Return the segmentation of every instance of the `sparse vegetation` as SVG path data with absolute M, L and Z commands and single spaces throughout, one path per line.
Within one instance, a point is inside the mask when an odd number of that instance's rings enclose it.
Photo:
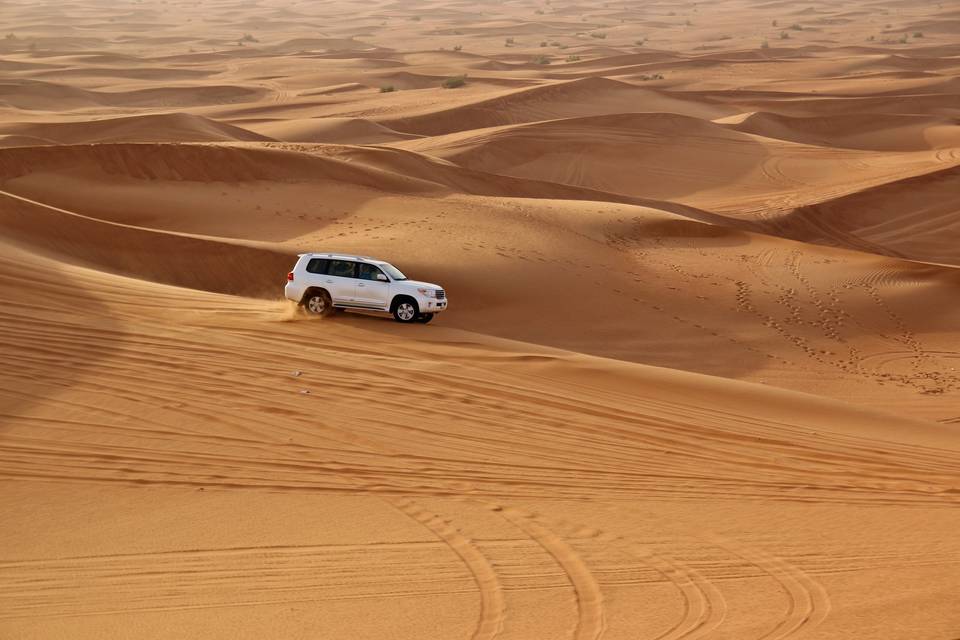
M 913 37 L 916 38 L 923 38 L 924 36 L 923 32 L 920 32 L 918 31 L 913 33 Z
M 566 62 L 570 63 L 575 62 L 581 61 L 581 57 L 578 55 L 570 55 L 566 57 Z
M 778 25 L 778 20 L 773 20 L 771 24 L 773 27 L 777 27 Z
M 513 37 L 509 37 L 505 39 L 505 46 L 509 47 L 515 44 L 515 40 Z
M 769 49 L 770 47 L 769 41 L 765 40 L 760 44 L 761 49 Z
M 5 39 L 9 40 L 13 40 L 17 38 L 17 37 L 13 32 L 6 34 Z
M 791 25 L 790 29 L 796 31 L 801 31 L 803 30 L 803 26 L 798 23 L 794 23 L 796 24 Z
M 539 55 L 534 58 L 533 61 L 536 64 L 543 65 L 547 65 L 551 63 L 550 57 L 543 55 Z
M 643 39 L 639 39 L 635 41 L 635 45 L 640 46 L 644 46 L 646 40 L 645 38 Z
M 656 74 L 649 75 L 643 74 L 645 75 L 640 75 L 638 79 L 642 81 L 662 80 L 666 77 L 661 73 L 654 73 Z
M 786 31 L 781 31 L 780 35 L 779 36 L 781 40 L 791 39 L 790 38 L 790 34 Z
M 380 93 L 386 93 L 395 92 L 397 88 L 393 85 L 385 85 L 380 87 Z
M 259 40 L 251 34 L 247 33 L 246 32 L 241 39 L 242 42 L 259 42 Z
M 443 80 L 441 86 L 446 89 L 452 89 L 462 87 L 467 84 L 467 75 L 458 75 L 449 77 Z
M 462 51 L 463 47 L 462 45 L 456 45 L 453 47 L 453 51 L 457 52 Z
M 546 41 L 541 41 L 539 46 L 542 48 L 544 48 L 548 46 L 548 42 Z
M 604 32 L 591 32 L 590 36 L 597 39 L 606 39 L 608 35 Z

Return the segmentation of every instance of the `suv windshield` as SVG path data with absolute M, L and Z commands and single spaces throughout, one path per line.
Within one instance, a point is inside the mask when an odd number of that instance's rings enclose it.
M 391 279 L 397 281 L 406 280 L 407 278 L 402 272 L 392 265 L 388 263 L 383 263 L 378 265 L 389 275 Z

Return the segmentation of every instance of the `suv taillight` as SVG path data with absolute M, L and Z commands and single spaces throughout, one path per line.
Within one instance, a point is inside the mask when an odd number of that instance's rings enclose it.
M 289 281 L 293 281 L 294 279 L 294 272 L 290 271 L 292 272 L 288 272 L 287 276 L 287 280 Z

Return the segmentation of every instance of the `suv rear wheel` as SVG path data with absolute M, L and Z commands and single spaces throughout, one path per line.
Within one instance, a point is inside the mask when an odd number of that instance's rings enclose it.
M 419 315 L 418 305 L 414 299 L 408 297 L 404 297 L 397 300 L 393 308 L 393 316 L 398 322 L 407 323 L 414 322 Z
M 332 302 L 328 293 L 322 290 L 320 291 L 312 292 L 307 295 L 304 301 L 304 306 L 309 314 L 321 316 L 329 316 L 334 310 Z

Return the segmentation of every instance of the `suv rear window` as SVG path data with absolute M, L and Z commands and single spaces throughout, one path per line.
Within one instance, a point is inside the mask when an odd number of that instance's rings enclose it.
M 329 261 L 328 259 L 312 258 L 308 263 L 306 267 L 307 272 L 315 274 L 326 274 Z
M 356 263 L 350 261 L 336 260 L 331 260 L 327 271 L 327 275 L 342 277 L 356 278 L 355 271 Z

